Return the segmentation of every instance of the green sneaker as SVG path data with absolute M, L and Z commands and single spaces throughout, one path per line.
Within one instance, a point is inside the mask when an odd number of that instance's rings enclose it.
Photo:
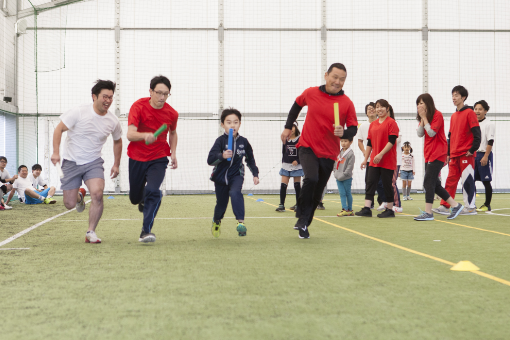
M 212 226 L 211 230 L 213 237 L 218 238 L 220 236 L 221 232 L 221 221 L 214 221 L 213 219 Z
M 491 209 L 490 205 L 488 206 L 484 204 L 480 207 L 481 208 L 476 209 L 476 211 L 481 212 L 491 211 Z
M 239 236 L 246 236 L 247 229 L 245 225 L 244 224 L 244 223 L 239 222 L 237 225 L 237 231 Z
M 45 198 L 43 202 L 46 204 L 55 204 L 56 202 L 57 201 L 51 198 Z

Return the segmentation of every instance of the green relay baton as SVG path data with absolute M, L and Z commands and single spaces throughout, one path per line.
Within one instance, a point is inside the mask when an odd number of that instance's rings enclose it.
M 167 129 L 167 126 L 168 125 L 164 124 L 154 133 L 154 137 L 156 137 L 157 138 L 161 133 Z M 147 143 L 146 141 L 146 145 L 149 145 L 148 141 Z

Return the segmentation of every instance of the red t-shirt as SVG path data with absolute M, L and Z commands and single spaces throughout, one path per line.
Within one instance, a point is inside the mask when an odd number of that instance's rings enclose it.
M 369 165 L 373 167 L 380 167 L 391 170 L 395 170 L 397 167 L 397 159 L 396 142 L 393 146 L 382 158 L 378 164 L 373 164 L 373 159 L 385 148 L 389 141 L 389 136 L 394 134 L 398 139 L 399 131 L 398 125 L 395 120 L 388 116 L 381 124 L 378 118 L 370 124 L 368 135 L 368 139 L 370 139 L 372 147 L 370 163 Z
M 327 158 L 335 160 L 340 152 L 340 138 L 334 135 L 334 103 L 338 103 L 339 107 L 340 125 L 345 128 L 349 126 L 357 126 L 358 123 L 354 106 L 351 100 L 345 95 L 330 95 L 323 92 L 317 87 L 312 87 L 305 90 L 301 95 L 296 98 L 296 103 L 302 107 L 308 105 L 308 110 L 299 142 L 296 147 L 310 147 L 318 158 Z
M 466 154 L 466 153 L 472 146 L 474 139 L 471 129 L 474 127 L 479 126 L 479 122 L 475 113 L 470 107 L 465 107 L 462 109 L 452 114 L 450 121 L 450 157 L 458 157 Z
M 431 129 L 436 132 L 436 136 L 430 137 L 425 130 L 424 156 L 426 162 L 432 162 L 438 160 L 442 162 L 446 162 L 447 154 L 447 142 L 444 130 L 444 119 L 442 114 L 440 111 L 436 110 L 433 117 L 432 122 L 429 122 Z
M 147 146 L 144 140 L 129 143 L 127 150 L 128 155 L 131 159 L 144 162 L 170 156 L 171 155 L 170 148 L 167 139 L 168 132 L 176 129 L 178 117 L 178 113 L 169 104 L 165 103 L 162 109 L 155 109 L 149 104 L 150 97 L 138 99 L 130 109 L 128 120 L 128 126 L 132 125 L 136 126 L 138 132 L 149 132 L 153 133 L 164 124 L 167 124 L 167 129 L 160 134 L 155 142 Z

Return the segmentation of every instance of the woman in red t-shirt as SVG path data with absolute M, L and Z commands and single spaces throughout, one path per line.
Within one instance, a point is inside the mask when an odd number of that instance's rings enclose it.
M 376 112 L 379 118 L 371 123 L 369 128 L 367 145 L 365 153 L 365 158 L 361 165 L 361 169 L 365 168 L 370 156 L 370 162 L 367 171 L 365 205 L 360 211 L 356 212 L 356 216 L 372 217 L 371 207 L 379 178 L 381 178 L 383 185 L 386 198 L 386 209 L 381 213 L 376 216 L 381 218 L 390 217 L 395 217 L 393 206 L 393 194 L 392 181 L 394 172 L 397 167 L 396 152 L 396 148 L 395 144 L 399 134 L 399 129 L 395 120 L 390 117 L 390 105 L 386 100 L 381 99 L 376 102 Z
M 416 99 L 417 109 L 417 119 L 420 123 L 417 130 L 418 137 L 425 137 L 424 148 L 424 156 L 426 164 L 424 181 L 423 184 L 426 194 L 426 205 L 425 212 L 413 219 L 419 221 L 427 221 L 434 220 L 432 209 L 435 193 L 453 207 L 453 211 L 462 210 L 463 206 L 458 204 L 441 185 L 441 182 L 438 177 L 445 164 L 447 157 L 447 142 L 444 131 L 444 119 L 442 113 L 436 110 L 433 99 L 430 94 L 426 93 L 421 95 Z M 452 213 L 447 219 L 454 219 L 458 214 Z

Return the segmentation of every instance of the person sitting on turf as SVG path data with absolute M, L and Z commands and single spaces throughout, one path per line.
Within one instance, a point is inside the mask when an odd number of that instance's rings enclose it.
M 42 192 L 47 189 L 49 193 L 50 192 L 54 193 L 56 190 L 56 188 L 52 186 L 48 189 L 48 185 L 46 184 L 46 180 L 41 176 L 42 168 L 40 164 L 36 164 L 32 166 L 32 173 L 28 175 L 28 178 L 32 183 L 33 188 L 38 192 Z M 51 196 L 54 194 L 50 195 Z
M 8 204 L 14 195 L 15 191 L 17 191 L 19 199 L 22 203 L 29 204 L 38 204 L 42 203 L 49 204 L 55 204 L 56 202 L 52 197 L 55 192 L 55 187 L 45 189 L 45 190 L 38 192 L 33 186 L 32 181 L 28 177 L 28 168 L 24 165 L 20 165 L 18 169 L 18 178 L 14 181 L 13 187 L 8 197 L 6 204 Z
M 4 156 L 0 156 L 0 210 L 9 210 L 13 208 L 4 203 L 3 196 L 12 190 L 12 183 L 19 177 L 16 175 L 11 178 L 9 172 L 5 168 L 7 164 L 7 158 Z

